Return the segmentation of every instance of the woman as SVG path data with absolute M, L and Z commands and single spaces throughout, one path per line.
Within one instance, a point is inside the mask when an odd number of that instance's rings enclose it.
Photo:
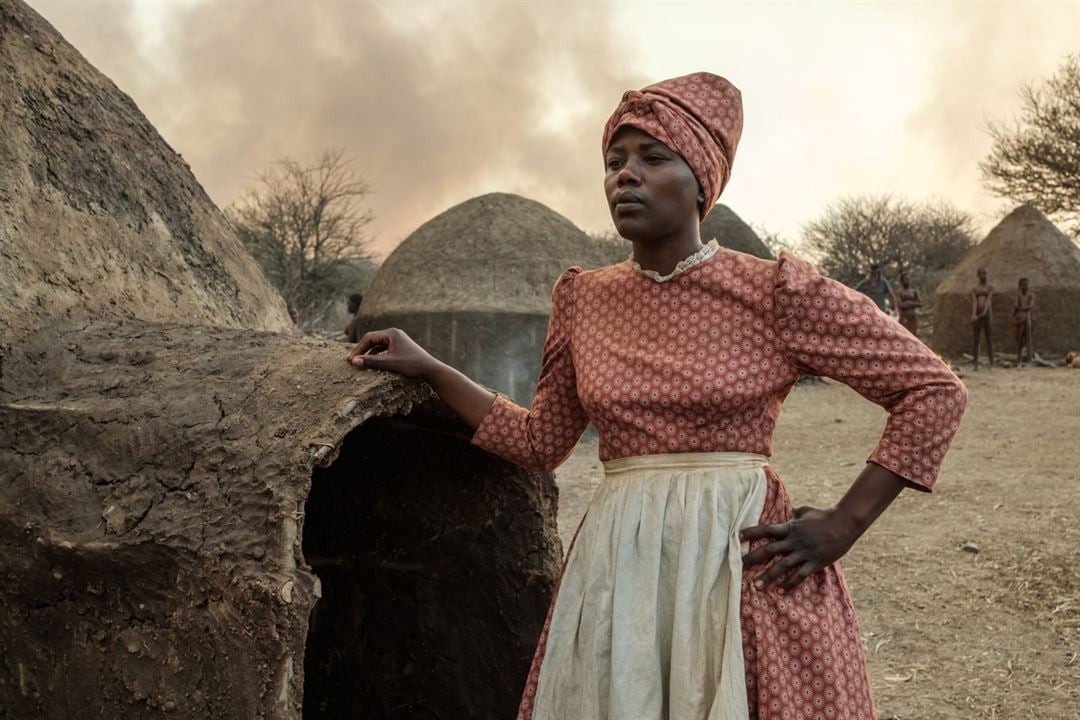
M 862 295 L 817 274 L 809 264 L 787 253 L 772 262 L 700 242 L 699 225 L 728 180 L 742 126 L 741 94 L 723 78 L 701 72 L 626 93 L 604 129 L 605 190 L 617 231 L 634 245 L 628 261 L 594 271 L 569 268 L 557 281 L 535 400 L 528 411 L 431 358 L 399 330 L 369 333 L 348 356 L 358 367 L 388 369 L 425 379 L 475 431 L 472 442 L 526 467 L 550 470 L 567 458 L 589 421 L 597 427 L 605 476 L 571 545 L 527 681 L 518 717 L 539 720 L 602 719 L 872 718 L 874 712 L 856 621 L 837 561 L 905 486 L 929 491 L 966 403 L 966 391 L 946 366 Z M 773 429 L 786 394 L 803 373 L 837 378 L 891 411 L 883 438 L 845 497 L 834 508 L 793 510 L 781 481 L 767 464 Z

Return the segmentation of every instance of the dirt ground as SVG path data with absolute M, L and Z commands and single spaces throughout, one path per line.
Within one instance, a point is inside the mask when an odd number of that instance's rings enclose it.
M 905 491 L 842 561 L 858 612 L 879 714 L 882 720 L 923 720 L 1041 718 L 1080 719 L 1080 464 L 1076 446 L 1080 433 L 1080 370 L 1023 368 L 964 373 L 970 393 L 969 409 L 933 495 Z M 787 402 L 776 435 L 773 463 L 787 485 L 794 505 L 828 506 L 838 500 L 868 456 L 883 426 L 885 413 L 843 385 L 833 382 L 797 387 Z M 559 531 L 565 548 L 601 476 L 595 436 L 590 432 L 555 476 L 560 489 Z M 962 549 L 969 542 L 978 547 L 978 554 Z

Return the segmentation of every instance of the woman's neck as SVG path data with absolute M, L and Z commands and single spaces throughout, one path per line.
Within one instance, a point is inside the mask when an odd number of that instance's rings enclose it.
M 702 248 L 699 226 L 695 223 L 692 227 L 679 233 L 646 241 L 633 241 L 633 259 L 642 269 L 654 271 L 661 275 L 670 274 L 679 263 Z

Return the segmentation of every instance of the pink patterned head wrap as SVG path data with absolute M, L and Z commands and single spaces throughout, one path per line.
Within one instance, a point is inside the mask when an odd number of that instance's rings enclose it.
M 741 92 L 724 78 L 705 72 L 698 73 L 662 81 L 637 91 L 627 91 L 605 125 L 602 148 L 606 152 L 616 131 L 625 126 L 638 128 L 665 144 L 685 160 L 701 185 L 706 200 L 701 211 L 702 221 L 714 205 L 730 177 L 732 164 L 743 127 Z

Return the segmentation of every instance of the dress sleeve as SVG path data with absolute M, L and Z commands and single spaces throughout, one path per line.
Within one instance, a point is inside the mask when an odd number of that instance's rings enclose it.
M 574 266 L 568 269 L 556 281 L 552 294 L 552 306 L 533 403 L 529 411 L 497 392 L 495 402 L 474 432 L 471 443 L 526 468 L 547 471 L 554 469 L 569 456 L 588 424 L 588 418 L 577 396 L 575 371 L 571 354 L 571 334 L 573 322 L 574 281 L 582 268 Z
M 845 383 L 866 398 L 885 408 L 889 413 L 884 432 L 869 459 L 902 477 L 915 489 L 932 491 L 944 458 L 967 404 L 967 389 L 942 360 L 914 336 L 876 307 L 872 300 L 834 280 L 821 276 L 808 262 L 783 252 L 778 260 L 774 304 L 775 330 L 788 360 L 803 374 L 823 375 Z

